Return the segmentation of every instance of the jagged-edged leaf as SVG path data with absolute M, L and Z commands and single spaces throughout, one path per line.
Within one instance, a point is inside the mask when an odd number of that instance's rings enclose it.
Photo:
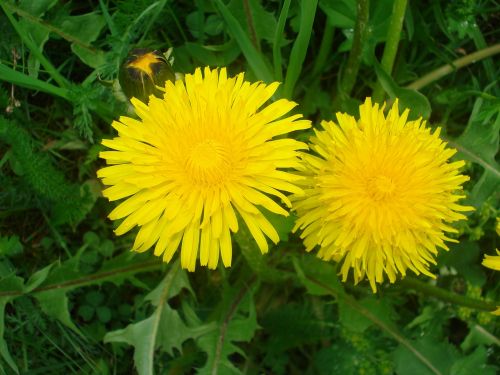
M 53 289 L 52 290 L 44 291 L 36 294 L 35 296 L 38 301 L 43 312 L 49 316 L 56 319 L 66 326 L 82 336 L 84 336 L 71 319 L 70 312 L 69 314 L 67 290 Z
M 487 350 L 482 346 L 478 346 L 474 352 L 467 356 L 456 361 L 451 368 L 450 375 L 464 375 L 473 374 L 479 371 L 483 375 L 494 375 L 498 373 L 498 366 L 491 366 L 486 364 L 488 355 Z
M 342 285 L 337 275 L 337 268 L 335 263 L 326 262 L 312 255 L 304 255 L 301 260 L 294 258 L 294 265 L 299 279 L 306 288 L 309 294 L 318 296 L 331 294 L 332 290 L 340 294 L 344 293 Z
M 498 100 L 497 102 L 487 104 L 484 99 L 478 98 L 475 103 L 467 126 L 461 135 L 455 140 L 449 141 L 450 145 L 459 151 L 457 157 L 469 160 L 483 167 L 484 171 L 482 176 L 476 183 L 473 188 L 469 199 L 474 206 L 478 207 L 489 197 L 498 190 L 500 183 L 500 165 L 496 162 L 495 158 L 498 152 L 500 136 L 500 113 Z
M 452 366 L 458 360 L 459 356 L 458 352 L 454 346 L 446 342 L 435 342 L 428 338 L 424 338 L 417 341 L 411 342 L 411 346 L 417 350 L 428 362 L 427 366 L 420 360 L 416 357 L 408 347 L 401 345 L 394 351 L 394 360 L 397 374 L 402 375 L 412 375 L 416 374 L 423 375 L 430 375 L 449 374 Z
M 146 296 L 145 300 L 150 302 L 156 308 L 152 315 L 146 319 L 129 325 L 125 328 L 107 333 L 104 338 L 104 343 L 117 342 L 126 343 L 134 347 L 134 362 L 139 375 L 152 375 L 154 370 L 154 357 L 156 349 L 160 349 L 172 355 L 175 348 L 181 351 L 183 342 L 190 338 L 195 339 L 206 332 L 214 329 L 214 325 L 201 325 L 194 327 L 187 326 L 177 312 L 169 306 L 168 300 L 178 294 L 185 288 L 191 290 L 185 271 L 179 269 L 179 263 L 175 262 L 171 267 L 165 278 L 161 281 L 155 289 Z
M 239 342 L 247 342 L 251 340 L 259 327 L 257 323 L 255 307 L 253 299 L 253 294 L 244 284 L 240 287 L 229 290 L 224 297 L 223 305 L 225 308 L 221 309 L 221 314 L 216 324 L 216 329 L 208 332 L 197 340 L 199 346 L 207 355 L 207 361 L 203 367 L 196 372 L 201 375 L 214 374 L 222 375 L 241 374 L 241 371 L 227 358 L 236 352 L 245 358 L 245 354 L 237 344 Z
M 368 317 L 360 313 L 358 309 L 354 308 L 345 301 L 341 299 L 338 301 L 339 311 L 339 320 L 342 325 L 351 331 L 361 333 L 374 324 Z M 389 326 L 391 326 L 396 314 L 390 302 L 381 297 L 377 298 L 370 296 L 357 301 L 359 305 L 365 308 L 373 314 L 377 318 Z

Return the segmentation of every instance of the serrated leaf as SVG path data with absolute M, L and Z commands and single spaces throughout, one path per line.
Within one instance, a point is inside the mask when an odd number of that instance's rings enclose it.
M 340 294 L 344 293 L 343 288 L 338 278 L 336 264 L 330 262 L 326 262 L 318 258 L 311 255 L 304 255 L 301 260 L 301 262 L 296 258 L 293 259 L 294 266 L 299 279 L 306 288 L 309 294 L 321 296 L 331 294 L 330 288 Z M 312 274 L 313 278 L 307 277 Z
M 493 103 L 490 107 L 486 107 L 484 99 L 478 98 L 475 103 L 467 126 L 462 134 L 455 140 L 449 142 L 450 145 L 458 150 L 457 157 L 469 160 L 483 167 L 484 171 L 481 177 L 474 186 L 469 198 L 472 205 L 478 207 L 495 192 L 497 191 L 500 185 L 500 166 L 495 159 L 499 149 L 500 133 L 500 112 L 498 104 Z
M 497 374 L 498 367 L 492 366 L 486 364 L 488 358 L 488 354 L 486 349 L 483 346 L 479 346 L 474 352 L 467 356 L 456 361 L 451 368 L 450 375 L 467 375 L 476 373 L 480 373 L 482 375 L 493 375 Z
M 144 299 L 151 302 L 156 308 L 153 314 L 147 319 L 129 325 L 125 328 L 107 333 L 104 338 L 104 343 L 117 342 L 126 343 L 134 347 L 134 363 L 140 375 L 153 375 L 154 352 L 160 348 L 171 355 L 174 355 L 173 348 L 182 349 L 182 343 L 188 339 L 195 339 L 206 332 L 214 329 L 213 325 L 202 325 L 195 327 L 187 327 L 176 310 L 172 309 L 168 303 L 168 299 L 177 295 L 186 283 L 185 271 L 179 271 L 179 261 L 172 265 L 170 270 L 166 276 L 155 289 Z
M 406 347 L 401 345 L 395 350 L 394 355 L 395 368 L 398 375 L 426 375 L 449 374 L 452 366 L 459 357 L 457 349 L 447 342 L 438 342 L 432 341 L 427 338 L 411 342 L 412 347 L 418 350 L 428 362 L 427 366 L 420 360 Z
M 247 342 L 252 339 L 258 327 L 254 302 L 253 295 L 250 291 L 246 290 L 246 286 L 241 287 L 245 289 L 236 289 L 232 291 L 233 298 L 229 298 L 234 302 L 227 304 L 227 309 L 222 311 L 220 318 L 216 323 L 216 328 L 201 336 L 197 341 L 199 346 L 207 355 L 207 360 L 203 368 L 197 370 L 197 374 L 204 375 L 212 374 L 227 375 L 242 374 L 231 362 L 228 357 L 232 354 L 238 353 L 245 358 L 245 353 L 235 344 L 238 342 Z M 240 293 L 244 293 L 243 297 Z
M 84 337 L 83 333 L 78 329 L 71 319 L 68 307 L 68 298 L 65 290 L 55 289 L 37 293 L 34 296 L 38 301 L 43 312 L 49 316 L 59 321 L 66 326 L 83 337 Z
M 361 333 L 374 324 L 372 320 L 371 320 L 347 303 L 346 304 L 341 298 L 338 302 L 339 308 L 339 322 L 350 331 Z M 365 308 L 371 312 L 371 314 L 390 327 L 396 314 L 390 302 L 381 298 L 376 298 L 371 296 L 357 301 L 359 305 Z

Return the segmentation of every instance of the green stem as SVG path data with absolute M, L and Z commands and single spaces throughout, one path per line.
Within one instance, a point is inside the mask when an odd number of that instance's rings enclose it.
M 278 23 L 275 34 L 273 46 L 273 59 L 275 74 L 275 79 L 280 82 L 283 82 L 282 65 L 281 46 L 281 42 L 283 38 L 284 29 L 286 20 L 288 15 L 289 5 L 290 7 L 291 0 L 285 0 L 279 17 Z
M 34 289 L 28 293 L 21 291 L 12 290 L 12 291 L 0 291 L 0 297 L 16 297 L 28 294 L 32 294 L 57 289 L 61 289 L 85 286 L 97 281 L 104 281 L 113 278 L 116 274 L 131 273 L 137 273 L 147 271 L 161 267 L 163 263 L 160 263 L 155 259 L 108 271 L 102 271 L 74 279 L 63 281 L 59 283 L 51 284 L 39 287 Z
M 427 74 L 405 87 L 410 89 L 419 90 L 432 82 L 441 78 L 448 74 L 468 65 L 479 61 L 486 58 L 494 55 L 500 53 L 500 43 L 490 47 L 480 50 L 455 60 L 451 64 L 447 64 Z
M 349 96 L 355 84 L 361 62 L 363 47 L 368 28 L 369 12 L 369 7 L 370 5 L 369 0 L 357 0 L 357 19 L 354 32 L 354 37 L 352 47 L 348 58 L 347 65 L 343 73 L 340 86 L 341 95 Z
M 398 48 L 407 4 L 407 0 L 394 0 L 391 18 L 381 63 L 382 69 L 389 75 L 391 75 L 394 62 Z M 373 92 L 373 101 L 378 103 L 384 100 L 385 93 L 381 84 L 380 81 L 378 81 Z
M 33 55 L 39 60 L 41 64 L 59 86 L 63 88 L 69 88 L 69 83 L 50 62 L 43 54 L 38 47 L 33 41 L 31 37 L 14 18 L 10 11 L 5 3 L 0 3 L 0 7 L 1 7 L 17 33 L 20 37 L 23 42 L 28 48 Z
M 399 283 L 407 288 L 420 292 L 426 295 L 432 296 L 444 301 L 470 308 L 490 312 L 496 310 L 497 306 L 493 303 L 477 299 L 471 298 L 447 291 L 447 290 L 434 286 L 411 277 L 407 277 L 399 282 Z
M 326 20 L 322 38 L 318 54 L 315 60 L 312 73 L 313 78 L 321 73 L 326 63 L 328 57 L 331 52 L 332 45 L 334 36 L 334 26 L 332 25 Z
M 415 346 L 393 327 L 387 324 L 376 316 L 371 311 L 360 304 L 351 296 L 344 293 L 340 293 L 330 286 L 310 276 L 305 276 L 309 281 L 323 288 L 336 298 L 341 300 L 359 313 L 364 316 L 378 326 L 381 330 L 394 339 L 403 346 L 404 346 L 417 358 L 433 373 L 437 375 L 443 374 L 427 359 L 425 355 L 418 350 Z

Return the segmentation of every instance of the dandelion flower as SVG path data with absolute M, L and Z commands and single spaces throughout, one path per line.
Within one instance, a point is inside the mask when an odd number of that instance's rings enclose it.
M 464 165 L 464 161 L 448 162 L 457 150 L 446 148 L 446 144 L 439 138 L 440 128 L 432 132 L 421 120 L 407 121 L 409 110 L 399 114 L 397 100 L 386 117 L 383 110 L 368 98 L 360 108 L 360 120 L 341 112 L 336 115 L 338 123 L 322 121 L 323 130 L 316 130 L 310 146 L 317 155 L 303 155 L 308 169 L 303 196 L 293 198 L 298 215 L 295 230 L 300 229 L 307 252 L 320 245 L 318 256 L 326 260 L 333 260 L 342 263 L 340 272 L 344 282 L 352 268 L 355 284 L 367 277 L 374 293 L 386 274 L 390 282 L 394 282 L 399 274 L 404 277 L 408 269 L 433 277 L 429 270 L 429 263 L 435 264 L 434 258 L 439 247 L 448 250 L 445 241 L 458 242 L 447 237 L 446 232 L 453 233 L 458 231 L 448 224 L 466 217 L 461 212 L 473 209 L 456 203 L 462 197 L 461 184 L 469 178 L 460 174 L 458 169 Z
M 493 256 L 485 255 L 485 257 L 482 263 L 483 266 L 490 268 L 497 271 L 500 271 L 500 251 L 497 250 L 497 254 L 499 255 Z
M 290 201 L 284 193 L 300 194 L 301 190 L 294 182 L 302 177 L 289 172 L 300 165 L 299 153 L 308 146 L 284 135 L 290 132 L 310 127 L 310 123 L 299 114 L 283 118 L 296 104 L 285 99 L 263 106 L 275 92 L 279 84 L 250 83 L 244 80 L 243 73 L 229 79 L 225 69 L 215 70 L 205 69 L 203 75 L 200 69 L 185 76 L 185 81 L 166 82 L 164 98 L 150 97 L 148 106 L 137 99 L 131 99 L 140 120 L 124 117 L 112 123 L 118 133 L 117 138 L 103 140 L 101 144 L 113 150 L 101 152 L 99 156 L 107 161 L 108 166 L 99 170 L 98 175 L 108 187 L 102 194 L 111 201 L 125 199 L 108 216 L 113 220 L 124 219 L 114 232 L 120 236 L 136 226 L 139 228 L 132 250 L 142 252 L 154 247 L 154 254 L 169 262 L 179 246 L 182 266 L 193 272 L 199 255 L 200 264 L 213 269 L 217 266 L 220 254 L 224 266 L 230 266 L 232 257 L 231 232 L 238 232 L 238 214 L 247 226 L 262 253 L 269 251 L 266 236 L 275 243 L 279 240 L 276 230 L 265 217 L 262 209 L 285 216 L 289 213 L 272 198 L 278 198 L 290 207 Z
M 497 271 L 500 271 L 500 251 L 496 250 L 496 251 L 498 255 L 494 256 L 485 255 L 484 259 L 482 263 L 483 266 L 490 268 Z M 498 306 L 497 309 L 491 312 L 492 314 L 500 316 L 500 306 Z

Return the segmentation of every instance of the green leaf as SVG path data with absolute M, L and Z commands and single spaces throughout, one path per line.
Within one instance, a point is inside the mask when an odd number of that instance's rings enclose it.
M 147 319 L 129 325 L 125 328 L 107 333 L 104 338 L 104 343 L 117 342 L 126 343 L 134 347 L 134 362 L 139 375 L 153 375 L 154 353 L 159 348 L 173 356 L 174 347 L 181 351 L 183 342 L 190 338 L 194 339 L 208 330 L 212 330 L 214 326 L 187 327 L 176 310 L 172 309 L 166 301 L 179 293 L 186 280 L 184 271 L 179 271 L 179 263 L 178 261 L 171 266 L 166 276 L 154 290 L 146 296 L 146 300 L 151 302 L 156 308 L 153 314 Z
M 500 166 L 495 159 L 499 149 L 500 131 L 500 117 L 499 102 L 485 103 L 485 99 L 479 98 L 476 100 L 467 126 L 461 135 L 455 140 L 449 141 L 450 145 L 458 150 L 457 157 L 469 160 L 483 167 L 484 171 L 481 177 L 474 186 L 469 198 L 471 203 L 477 208 L 496 191 L 500 185 Z
M 334 26 L 338 27 L 342 29 L 353 29 L 355 24 L 356 18 L 356 2 L 351 0 L 319 0 L 319 6 L 327 16 L 328 22 Z
M 468 352 L 474 348 L 480 345 L 493 345 L 500 346 L 500 340 L 496 336 L 489 332 L 483 327 L 477 324 L 472 324 L 472 325 L 468 334 L 463 341 L 460 347 L 464 352 Z
M 466 375 L 473 374 L 478 372 L 482 375 L 493 375 L 497 374 L 498 367 L 494 366 L 487 365 L 488 355 L 487 350 L 483 346 L 479 346 L 474 352 L 467 356 L 455 362 L 451 368 L 450 375 Z
M 312 255 L 304 255 L 299 263 L 299 258 L 294 258 L 293 261 L 296 272 L 299 279 L 306 288 L 309 294 L 321 296 L 324 295 L 330 295 L 332 290 L 340 294 L 344 293 L 343 287 L 337 275 L 337 268 L 335 263 L 326 262 Z
M 415 120 L 421 117 L 426 120 L 429 119 L 431 112 L 431 106 L 429 100 L 422 94 L 415 90 L 404 88 L 396 84 L 392 77 L 383 70 L 379 63 L 375 61 L 374 65 L 377 76 L 383 88 L 393 100 L 399 99 L 399 105 L 402 110 L 407 108 L 410 110 L 409 117 L 410 120 Z
M 417 341 L 411 342 L 412 346 L 416 349 L 432 364 L 432 368 L 430 368 L 417 358 L 407 347 L 401 345 L 394 351 L 394 359 L 397 375 L 426 375 L 449 374 L 452 366 L 459 357 L 457 349 L 447 342 L 439 342 L 431 341 L 428 337 Z
M 318 0 L 302 0 L 301 4 L 300 23 L 299 32 L 291 50 L 287 72 L 283 88 L 283 95 L 287 98 L 292 98 L 296 82 L 298 80 L 303 67 L 311 36 Z
M 20 241 L 18 236 L 0 236 L 0 256 L 11 256 L 20 254 L 23 250 L 23 246 L 21 242 Z
M 238 342 L 247 342 L 252 339 L 258 327 L 254 302 L 252 292 L 248 290 L 245 284 L 225 292 L 223 306 L 225 306 L 216 322 L 216 328 L 201 336 L 197 341 L 199 346 L 207 355 L 207 361 L 203 368 L 197 370 L 197 374 L 203 375 L 214 374 L 225 375 L 241 373 L 228 358 L 231 354 L 238 353 L 245 358 L 245 353 L 235 344 Z
M 339 309 L 339 320 L 342 325 L 351 331 L 361 333 L 374 324 L 372 320 L 360 313 L 358 308 L 357 310 L 350 305 L 341 299 L 338 301 Z M 363 307 L 370 311 L 372 315 L 376 317 L 387 325 L 392 327 L 396 314 L 389 300 L 383 298 L 367 297 L 356 302 Z
M 49 316 L 59 321 L 66 326 L 83 337 L 85 337 L 83 334 L 72 321 L 70 315 L 68 307 L 68 298 L 65 290 L 54 289 L 46 291 L 37 293 L 34 295 L 37 300 L 38 301 L 43 312 Z
M 274 38 L 277 22 L 273 14 L 265 10 L 262 0 L 250 0 L 248 3 L 253 22 L 253 24 L 258 41 L 265 40 L 272 42 Z M 245 31 L 248 36 L 250 33 L 247 17 L 243 0 L 232 0 L 227 7 L 231 13 L 239 22 L 241 26 Z
M 17 374 L 19 374 L 19 370 L 8 349 L 7 343 L 4 338 L 5 326 L 5 322 L 4 318 L 6 305 L 14 298 L 14 293 L 21 293 L 24 287 L 23 283 L 23 279 L 14 275 L 9 276 L 0 280 L 0 292 L 5 292 L 13 294 L 11 295 L 0 296 L 0 354 L 5 361 L 12 370 Z
M 255 75 L 259 79 L 267 83 L 272 82 L 273 78 L 272 74 L 265 59 L 263 54 L 259 53 L 252 44 L 249 38 L 237 20 L 221 0 L 214 0 L 227 26 L 229 32 L 236 40 Z
M 30 292 L 39 286 L 44 282 L 55 263 L 53 263 L 49 265 L 34 273 L 28 280 L 24 288 L 24 293 L 28 293 Z

